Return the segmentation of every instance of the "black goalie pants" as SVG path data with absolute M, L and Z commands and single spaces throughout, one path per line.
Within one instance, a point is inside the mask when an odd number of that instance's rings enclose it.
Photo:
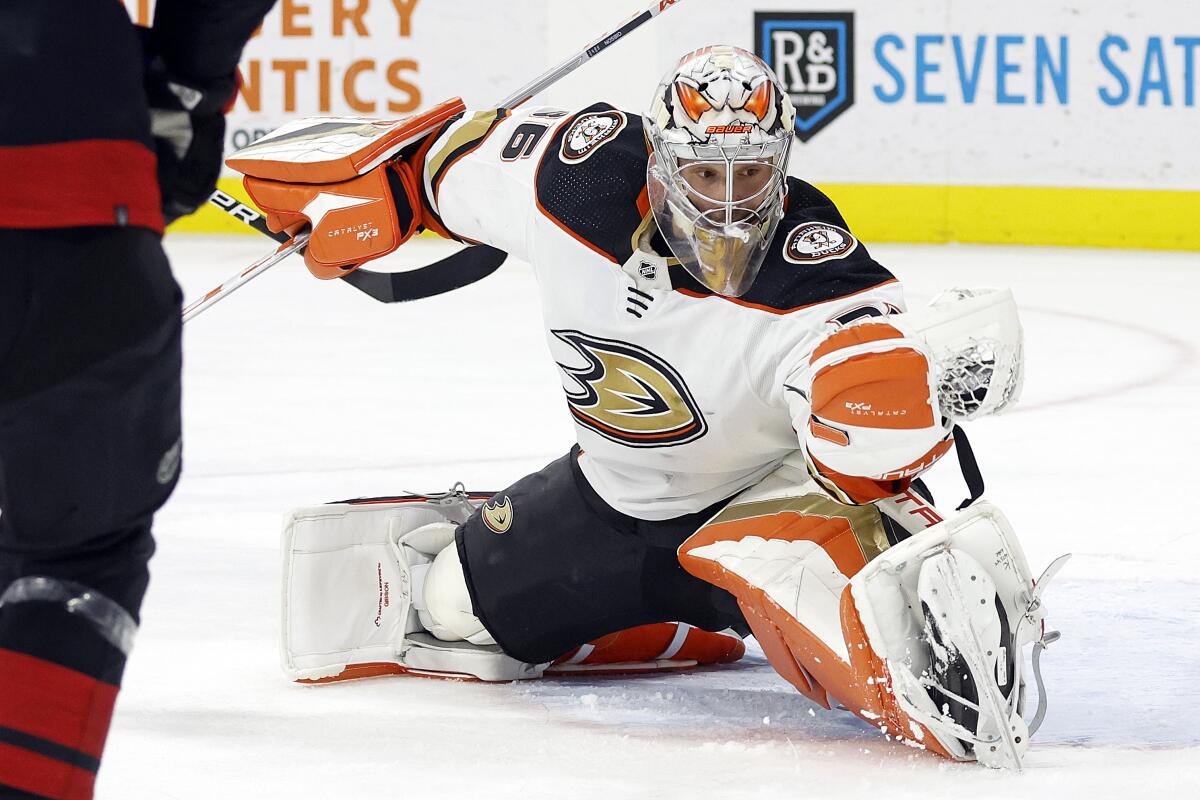
M 734 598 L 725 591 L 686 573 L 677 561 L 676 548 L 728 502 L 724 501 L 697 513 L 660 522 L 631 518 L 609 507 L 588 484 L 577 463 L 578 447 L 571 452 L 494 496 L 493 502 L 511 507 L 508 527 L 489 525 L 481 507 L 457 531 L 457 544 L 476 615 L 507 654 L 530 663 L 548 662 L 579 645 L 615 631 L 656 622 L 679 621 L 712 631 L 732 628 L 745 636 L 749 630 Z

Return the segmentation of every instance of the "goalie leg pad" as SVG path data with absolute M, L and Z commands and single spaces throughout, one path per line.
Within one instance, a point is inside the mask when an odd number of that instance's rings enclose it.
M 286 674 L 298 682 L 321 683 L 392 674 L 405 674 L 501 681 L 538 677 L 546 665 L 524 662 L 504 654 L 475 615 L 455 541 L 456 523 L 474 510 L 482 498 L 455 501 L 414 498 L 409 500 L 366 500 L 296 510 L 290 515 L 284 537 L 283 663 Z M 558 675 L 626 674 L 686 669 L 699 665 L 735 661 L 745 653 L 741 637 L 732 631 L 709 632 L 684 623 L 668 622 L 633 627 L 603 636 L 564 653 L 547 672 Z
M 889 546 L 879 511 L 873 507 L 842 505 L 827 498 L 801 465 L 786 463 L 759 484 L 744 492 L 679 548 L 679 561 L 690 573 L 722 587 L 735 596 L 772 666 L 802 693 L 828 709 L 831 695 L 848 705 L 853 694 L 845 688 L 855 686 L 855 677 L 841 623 L 841 599 L 849 577 Z
M 284 562 L 282 656 L 284 670 L 294 681 L 319 682 L 386 674 L 413 673 L 482 680 L 509 680 L 538 677 L 544 665 L 523 662 L 504 654 L 499 647 L 465 642 L 442 642 L 426 631 L 414 603 L 414 575 L 448 547 L 453 548 L 455 526 L 474 508 L 468 501 L 415 499 L 390 502 L 342 503 L 294 510 L 287 520 L 283 538 Z
M 689 572 L 725 588 L 737 598 L 773 667 L 808 697 L 829 708 L 834 700 L 889 735 L 956 760 L 977 760 L 988 766 L 1017 767 L 1045 706 L 1028 729 L 1021 717 L 1023 698 L 1021 647 L 1035 642 L 1041 647 L 1058 637 L 1044 634 L 1039 594 L 1061 559 L 1035 584 L 1014 533 L 997 509 L 983 502 L 888 549 L 885 544 L 872 553 L 860 518 L 856 532 L 853 513 L 875 508 L 806 505 L 817 487 L 802 473 L 785 465 L 761 484 L 744 493 L 679 548 L 680 561 Z

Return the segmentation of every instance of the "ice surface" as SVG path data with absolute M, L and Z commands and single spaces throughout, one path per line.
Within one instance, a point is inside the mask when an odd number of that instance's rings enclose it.
M 816 708 L 775 675 L 756 647 L 740 664 L 696 674 L 482 685 L 397 677 L 314 688 L 287 684 L 277 664 L 278 537 L 282 513 L 295 506 L 356 496 L 445 489 L 458 479 L 477 489 L 499 489 L 565 452 L 573 433 L 539 323 L 538 299 L 527 267 L 517 262 L 457 293 L 406 305 L 382 306 L 342 284 L 317 282 L 293 258 L 186 326 L 185 475 L 157 522 L 159 549 L 139 634 L 98 784 L 98 798 L 121 798 L 490 798 L 938 798 L 1200 796 L 1200 523 L 1193 503 L 1200 427 L 1197 423 L 1200 255 L 1021 248 L 875 246 L 874 254 L 907 281 L 912 300 L 923 303 L 947 285 L 1012 286 L 1026 324 L 1029 370 L 1023 402 L 1013 413 L 969 426 L 990 490 L 1021 536 L 1035 573 L 1065 550 L 1076 555 L 1046 594 L 1050 623 L 1065 635 L 1043 658 L 1052 705 L 1020 776 L 953 764 L 889 741 L 850 715 Z M 188 298 L 216 285 L 271 247 L 264 239 L 174 236 L 167 245 Z M 950 508 L 964 492 L 951 458 L 937 467 L 932 482 L 942 505 Z M 440 244 L 418 241 L 392 267 L 440 256 Z

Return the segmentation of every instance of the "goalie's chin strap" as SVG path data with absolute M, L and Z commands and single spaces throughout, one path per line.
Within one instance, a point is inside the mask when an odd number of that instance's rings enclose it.
M 963 429 L 959 425 L 955 425 L 952 430 L 955 448 L 961 472 L 967 485 L 969 496 L 957 506 L 956 510 L 962 511 L 981 497 L 985 489 L 984 481 L 971 445 Z

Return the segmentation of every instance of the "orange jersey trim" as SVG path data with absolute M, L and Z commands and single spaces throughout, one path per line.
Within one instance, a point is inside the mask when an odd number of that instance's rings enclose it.
M 703 299 L 715 298 L 741 306 L 767 312 L 778 315 L 784 315 L 846 299 L 868 292 L 876 290 L 887 285 L 899 283 L 898 279 L 892 278 L 873 286 L 848 294 L 809 304 L 783 309 L 779 309 L 769 306 L 750 302 L 714 293 L 706 294 L 687 289 L 677 287 L 673 290 L 690 298 Z

